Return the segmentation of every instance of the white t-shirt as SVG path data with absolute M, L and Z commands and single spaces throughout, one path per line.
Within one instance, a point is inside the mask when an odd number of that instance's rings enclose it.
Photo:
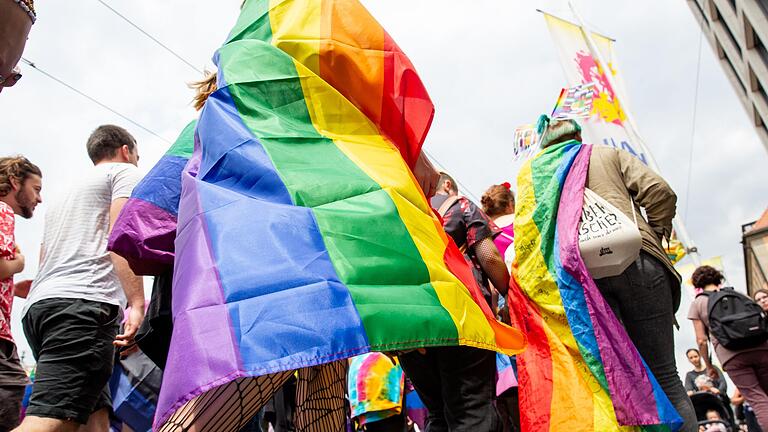
M 42 246 L 42 259 L 22 313 L 25 314 L 31 305 L 43 299 L 58 298 L 77 298 L 124 306 L 126 302 L 124 294 L 107 249 L 109 230 L 110 207 L 113 200 L 129 197 L 141 176 L 136 166 L 126 163 L 102 163 L 94 167 L 76 186 L 72 187 L 62 200 L 53 204 L 46 213 Z

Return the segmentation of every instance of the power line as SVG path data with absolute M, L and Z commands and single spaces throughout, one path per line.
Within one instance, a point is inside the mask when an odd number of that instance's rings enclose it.
M 76 88 L 60 79 L 52 75 L 39 67 L 33 62 L 23 57 L 22 56 L 22 61 L 29 66 L 49 78 L 94 103 L 120 117 L 145 131 L 150 134 L 171 145 L 172 143 L 157 133 L 146 127 L 136 121 L 112 108 Z
M 151 35 L 146 31 L 103 1 L 104 0 L 97 0 L 97 1 L 149 38 L 175 57 L 189 66 L 193 69 L 202 74 L 204 73 L 192 64 L 159 40 Z M 478 203 L 481 201 L 472 193 L 468 187 L 458 180 L 456 180 L 458 184 L 468 196 Z M 449 171 L 438 159 L 425 150 L 426 154 L 439 165 L 443 167 L 445 171 Z
M 687 219 L 690 200 L 690 189 L 693 167 L 693 154 L 695 139 L 696 122 L 700 74 L 701 66 L 701 56 L 702 50 L 703 30 L 699 35 L 698 53 L 696 74 L 693 104 L 693 108 L 691 130 L 691 136 L 689 149 L 688 172 L 685 193 L 686 199 L 683 217 L 684 223 Z
M 40 69 L 32 62 L 26 59 L 22 59 L 25 63 L 52 79 L 93 102 L 139 127 L 151 134 L 170 144 L 170 142 L 158 134 L 126 116 L 93 98 L 59 79 Z M 201 74 L 205 73 L 190 62 L 135 23 L 102 0 L 96 0 L 101 4 L 168 52 L 194 70 Z M 480 202 L 479 198 L 464 184 L 460 180 L 455 180 L 458 184 L 468 196 L 478 203 Z M 435 156 L 425 150 L 425 154 L 442 167 L 444 171 L 449 171 Z
M 137 30 L 171 54 L 194 70 L 202 75 L 204 72 L 163 43 L 143 29 L 128 18 L 113 8 L 102 0 L 96 0 L 100 3 L 105 7 L 132 26 Z
M 107 110 L 129 122 L 161 140 L 171 145 L 172 143 L 157 133 L 129 117 L 112 108 L 69 84 L 40 68 L 33 62 L 22 56 L 22 61 L 29 66 L 42 74 L 52 80 L 76 93 L 97 105 Z M 467 196 L 473 199 L 477 203 L 481 202 L 477 196 L 463 183 L 457 179 L 455 180 Z M 433 155 L 429 151 L 424 150 L 427 156 L 440 166 L 445 172 L 451 171 Z

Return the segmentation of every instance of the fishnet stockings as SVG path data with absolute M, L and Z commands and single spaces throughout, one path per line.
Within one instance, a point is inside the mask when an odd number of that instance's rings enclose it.
M 295 371 L 286 371 L 258 377 L 238 379 L 209 391 L 188 402 L 173 414 L 160 428 L 159 432 L 236 432 L 242 428 L 290 377 Z M 343 360 L 327 364 L 298 370 L 295 423 L 297 432 L 342 432 L 346 430 L 346 406 L 345 402 L 346 388 L 347 360 Z
M 293 373 L 293 371 L 285 371 L 279 373 L 250 378 L 241 378 L 211 390 L 188 402 L 175 412 L 160 428 L 160 432 L 235 432 L 241 429 L 275 393 Z
M 298 432 L 342 432 L 346 430 L 346 391 L 348 362 L 343 360 L 310 368 L 299 369 L 298 374 L 296 401 L 296 416 L 294 422 Z

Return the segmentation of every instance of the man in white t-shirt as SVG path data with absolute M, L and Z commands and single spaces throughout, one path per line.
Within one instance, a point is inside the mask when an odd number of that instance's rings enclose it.
M 136 141 L 125 129 L 110 124 L 95 129 L 87 143 L 87 150 L 95 168 L 74 175 L 77 179 L 61 201 L 54 203 L 47 212 L 38 273 L 30 290 L 22 316 L 23 329 L 37 362 L 36 378 L 25 419 L 17 431 L 73 431 L 86 424 L 85 430 L 104 431 L 109 429 L 108 410 L 111 404 L 107 383 L 112 372 L 115 346 L 124 347 L 133 343 L 133 338 L 144 317 L 144 296 L 141 278 L 132 273 L 124 259 L 107 251 L 107 240 L 114 221 L 140 178 L 137 166 L 139 156 Z M 130 307 L 122 335 L 118 335 L 121 313 L 126 304 Z

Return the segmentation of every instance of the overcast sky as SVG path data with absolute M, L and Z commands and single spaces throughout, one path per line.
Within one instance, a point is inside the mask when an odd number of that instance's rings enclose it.
M 577 1 L 583 18 L 595 29 L 616 39 L 616 49 L 629 96 L 623 105 L 632 112 L 643 137 L 679 198 L 679 211 L 704 258 L 721 254 L 730 283 L 741 288 L 745 287 L 740 226 L 757 219 L 768 203 L 768 157 L 707 42 L 703 42 L 696 123 L 692 122 L 700 31 L 684 0 L 608 1 Z M 43 202 L 32 221 L 17 219 L 17 240 L 27 257 L 27 268 L 17 279 L 34 277 L 46 203 L 55 200 L 90 163 L 84 148 L 89 132 L 102 123 L 122 124 L 138 138 L 142 170 L 149 170 L 195 113 L 189 104 L 191 93 L 184 84 L 200 75 L 155 44 L 95 0 L 42 3 L 24 55 L 42 69 L 117 110 L 164 138 L 160 139 L 78 95 L 27 66 L 23 68 L 24 77 L 17 86 L 0 93 L 0 155 L 22 153 L 42 168 L 44 175 Z M 362 0 L 414 62 L 434 102 L 437 114 L 425 145 L 444 168 L 454 174 L 477 197 L 491 184 L 515 180 L 517 165 L 511 161 L 512 129 L 550 110 L 565 80 L 552 41 L 537 7 L 570 18 L 564 0 L 524 1 L 480 0 L 461 2 L 454 0 Z M 240 0 L 210 2 L 131 0 L 105 0 L 112 6 L 199 68 L 212 68 L 210 58 L 236 19 Z M 13 331 L 22 352 L 31 359 L 20 325 L 21 301 L 14 303 Z M 679 313 L 683 330 L 678 337 L 678 352 L 694 344 L 690 323 Z M 693 148 L 689 187 L 689 154 Z

